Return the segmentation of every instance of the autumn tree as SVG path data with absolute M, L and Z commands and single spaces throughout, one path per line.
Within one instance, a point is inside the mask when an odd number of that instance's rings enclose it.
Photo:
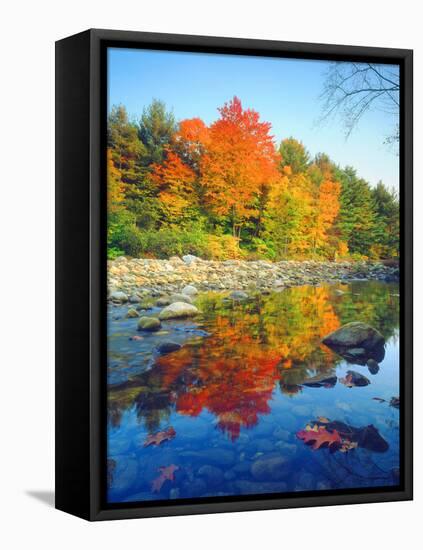
M 108 212 L 111 213 L 118 211 L 121 207 L 125 197 L 124 192 L 125 187 L 120 172 L 116 167 L 113 161 L 112 154 L 112 150 L 108 147 L 107 154 L 107 194 Z
M 174 222 L 195 205 L 195 197 L 193 197 L 192 188 L 196 177 L 194 171 L 186 164 L 182 160 L 177 154 L 169 150 L 163 163 L 153 165 L 151 179 L 157 184 L 159 191 L 159 197 L 170 220 Z
M 210 128 L 207 152 L 203 157 L 201 162 L 202 178 L 202 185 L 204 186 L 206 203 L 213 212 L 228 219 L 234 236 L 240 238 L 242 227 L 248 219 L 257 214 L 257 201 L 265 186 L 278 177 L 277 165 L 278 159 L 273 139 L 270 133 L 270 123 L 260 121 L 259 113 L 251 109 L 243 109 L 241 101 L 235 96 L 231 101 L 219 109 L 220 117 Z
M 307 255 L 307 252 L 310 248 L 310 239 L 308 229 L 309 220 L 313 212 L 313 200 L 309 190 L 310 181 L 303 173 L 291 176 L 286 174 L 281 180 L 280 185 L 275 186 L 271 189 L 265 215 L 265 237 L 270 243 L 276 259 Z
M 240 100 L 235 97 L 219 109 L 219 118 L 209 126 L 198 117 L 177 121 L 162 102 L 155 100 L 145 108 L 138 123 L 130 120 L 124 106 L 113 106 L 108 117 L 107 154 L 108 178 L 108 247 L 110 258 L 122 253 L 138 257 L 145 253 L 159 257 L 189 253 L 216 260 L 240 257 L 278 259 L 319 257 L 333 259 L 338 257 L 367 258 L 373 259 L 399 257 L 399 200 L 396 194 L 380 183 L 374 188 L 350 167 L 340 168 L 323 152 L 312 159 L 302 143 L 292 137 L 283 140 L 277 150 L 272 136 L 270 123 L 261 121 L 257 111 L 243 108 Z

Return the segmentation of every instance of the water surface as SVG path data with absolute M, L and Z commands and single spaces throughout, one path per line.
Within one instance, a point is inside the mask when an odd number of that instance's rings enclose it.
M 211 293 L 199 296 L 195 303 L 202 313 L 193 320 L 163 322 L 161 331 L 154 333 L 136 332 L 137 319 L 126 319 L 127 306 L 109 306 L 108 412 L 108 502 L 126 502 L 201 497 L 388 486 L 398 484 L 399 452 L 399 410 L 390 404 L 391 398 L 399 395 L 399 285 L 358 280 L 349 284 L 297 287 L 240 301 L 228 299 L 227 294 Z M 363 321 L 378 329 L 386 339 L 385 354 L 378 368 L 349 362 L 321 343 L 321 338 L 349 321 Z M 361 443 L 347 452 L 338 445 L 313 449 L 296 434 L 333 423 L 342 423 L 356 432 L 371 425 L 386 446 Z M 371 382 L 366 387 L 349 387 L 341 382 L 351 370 L 363 375 Z M 181 344 L 180 350 L 164 355 L 157 354 L 157 345 L 169 341 Z M 150 436 L 164 438 L 160 444 L 144 446 Z M 143 314 L 157 315 L 161 308 L 154 308 Z M 141 339 L 130 340 L 135 335 Z

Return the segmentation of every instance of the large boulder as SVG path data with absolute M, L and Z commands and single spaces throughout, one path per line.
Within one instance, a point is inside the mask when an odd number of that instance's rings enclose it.
M 162 320 L 181 318 L 191 317 L 196 315 L 200 312 L 195 306 L 184 302 L 175 302 L 166 307 L 161 311 L 159 315 L 159 319 Z
M 142 331 L 150 331 L 150 332 L 159 330 L 161 326 L 161 324 L 160 320 L 154 317 L 153 317 L 144 316 L 139 319 L 138 324 L 137 330 Z
M 355 350 L 361 349 L 368 350 L 372 350 L 383 347 L 385 344 L 385 339 L 376 329 L 362 322 L 350 322 L 331 333 L 323 338 L 322 342 L 329 347 L 335 348 L 348 349 L 355 348 Z

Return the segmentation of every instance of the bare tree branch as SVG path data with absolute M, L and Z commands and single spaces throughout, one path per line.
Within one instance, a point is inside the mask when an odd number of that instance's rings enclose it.
M 399 112 L 399 75 L 388 66 L 362 63 L 333 62 L 327 72 L 321 99 L 323 103 L 323 111 L 319 122 L 323 122 L 336 115 L 339 114 L 344 121 L 347 139 L 357 125 L 364 114 L 371 109 L 376 109 L 397 117 Z M 399 140 L 398 124 L 394 120 L 392 134 L 386 137 L 385 142 L 391 144 Z

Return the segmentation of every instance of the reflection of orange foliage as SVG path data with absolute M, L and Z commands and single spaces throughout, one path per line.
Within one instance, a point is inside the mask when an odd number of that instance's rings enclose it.
M 291 312 L 292 319 L 280 320 L 281 304 L 270 301 L 265 304 L 262 310 L 245 311 L 234 319 L 229 315 L 216 315 L 213 321 L 213 335 L 203 341 L 201 345 L 185 346 L 176 352 L 159 358 L 153 370 L 155 379 L 159 377 L 163 388 L 168 388 L 174 397 L 176 409 L 180 414 L 196 416 L 205 408 L 217 417 L 217 425 L 234 440 L 239 436 L 242 427 L 247 428 L 256 425 L 260 415 L 269 413 L 269 405 L 276 383 L 280 382 L 284 393 L 294 394 L 301 390 L 300 384 L 323 369 L 325 372 L 334 366 L 334 357 L 332 352 L 320 344 L 321 337 L 339 326 L 339 321 L 330 303 L 327 288 L 296 288 L 289 291 L 296 294 L 296 302 L 300 308 L 298 312 Z

